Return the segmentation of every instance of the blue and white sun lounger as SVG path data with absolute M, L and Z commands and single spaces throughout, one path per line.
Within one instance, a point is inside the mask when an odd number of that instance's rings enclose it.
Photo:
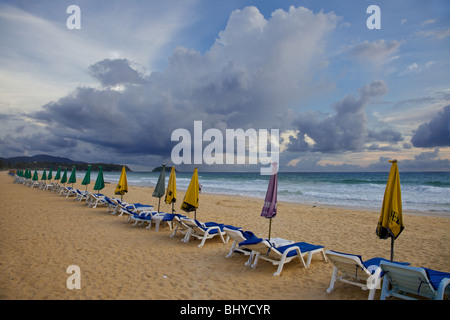
M 413 267 L 395 264 L 387 261 L 383 261 L 380 266 L 385 275 L 381 295 L 381 300 L 384 300 L 388 297 L 392 296 L 404 299 L 416 299 L 408 294 L 411 294 L 435 300 L 443 300 L 445 294 L 450 297 L 450 273 L 442 272 L 426 268 Z M 390 285 L 392 289 L 388 289 Z
M 173 225 L 174 221 L 178 221 L 182 218 L 186 218 L 186 216 L 180 214 L 160 212 L 152 216 L 151 223 L 152 221 L 155 225 L 155 231 L 159 233 L 159 228 L 162 222 L 166 222 L 171 232 L 173 229 Z M 151 224 L 149 224 L 148 228 L 150 229 L 151 228 Z
M 296 258 L 298 258 L 302 265 L 306 268 L 310 265 L 313 253 L 322 253 L 323 260 L 327 262 L 323 246 L 310 244 L 305 242 L 295 242 L 279 238 L 271 238 L 270 242 L 266 239 L 255 239 L 253 238 L 242 242 L 238 245 L 252 250 L 249 261 L 245 264 L 248 265 L 251 263 L 251 268 L 256 268 L 259 258 L 270 262 L 275 265 L 278 265 L 278 269 L 273 275 L 278 277 L 281 273 L 284 265 Z M 304 256 L 307 255 L 307 262 L 304 261 Z
M 100 205 L 104 205 L 104 206 L 108 205 L 108 204 L 105 199 L 105 195 L 101 194 L 89 193 L 87 196 L 86 203 L 88 207 L 95 208 Z
M 239 246 L 239 243 L 241 243 L 247 240 L 254 239 L 259 239 L 253 233 L 249 231 L 245 231 L 241 229 L 234 229 L 226 227 L 224 227 L 223 230 L 226 233 L 227 237 L 231 238 L 233 241 L 233 243 L 228 254 L 229 255 L 226 255 L 227 258 L 232 257 L 235 252 L 239 252 L 244 254 L 245 255 L 251 255 L 252 250 L 244 247 Z
M 232 226 L 218 223 L 214 222 L 209 222 L 203 223 L 196 220 L 191 219 L 187 218 L 181 218 L 182 223 L 186 225 L 190 229 L 186 233 L 184 238 L 181 240 L 187 244 L 192 236 L 201 240 L 201 242 L 197 247 L 202 247 L 207 239 L 210 239 L 218 235 L 221 239 L 224 244 L 227 241 L 224 238 L 225 232 L 223 231 L 224 227 L 228 227 L 230 229 L 239 229 L 239 228 Z
M 390 261 L 386 259 L 377 257 L 364 261 L 362 260 L 361 256 L 333 251 L 325 251 L 328 258 L 334 266 L 329 288 L 327 290 L 328 294 L 334 290 L 336 281 L 339 281 L 361 287 L 362 290 L 369 290 L 368 300 L 373 300 L 376 290 L 381 288 L 381 283 L 383 275 L 382 270 L 379 268 L 382 261 Z M 395 264 L 399 264 L 406 265 L 410 263 L 402 262 L 395 262 Z

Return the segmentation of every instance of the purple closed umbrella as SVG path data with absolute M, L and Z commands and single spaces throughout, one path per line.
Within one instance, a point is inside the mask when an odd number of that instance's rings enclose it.
M 270 219 L 269 226 L 269 239 L 270 241 L 271 230 L 271 226 L 272 218 L 276 216 L 277 210 L 277 163 L 272 163 L 272 173 L 267 190 L 264 204 L 261 215 L 262 216 Z

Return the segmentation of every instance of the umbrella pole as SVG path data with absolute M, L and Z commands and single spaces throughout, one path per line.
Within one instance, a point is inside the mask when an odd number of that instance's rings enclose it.
M 391 254 L 390 259 L 392 263 L 394 256 L 394 239 L 395 238 L 391 237 Z
M 196 209 L 194 212 L 194 218 L 196 221 Z
M 269 235 L 268 239 L 270 242 L 271 234 L 271 228 L 272 218 L 270 218 L 269 221 Z
M 160 202 L 161 198 L 159 198 L 158 205 L 158 214 L 160 211 Z

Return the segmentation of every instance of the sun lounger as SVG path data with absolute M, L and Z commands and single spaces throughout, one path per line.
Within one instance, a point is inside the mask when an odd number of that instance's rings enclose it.
M 99 194 L 89 193 L 86 200 L 86 203 L 88 207 L 95 208 L 100 205 L 108 206 L 108 202 L 105 199 L 105 195 L 101 194 Z
M 373 300 L 376 290 L 381 288 L 381 283 L 383 275 L 379 267 L 381 261 L 387 261 L 389 260 L 377 257 L 364 261 L 362 260 L 361 256 L 333 251 L 325 251 L 328 258 L 334 266 L 329 288 L 327 290 L 328 294 L 334 290 L 336 281 L 339 281 L 361 287 L 362 290 L 369 290 L 368 300 Z M 400 262 L 396 262 L 396 264 L 401 264 L 405 265 L 409 263 Z
M 201 240 L 201 242 L 197 247 L 203 247 L 206 240 L 213 238 L 218 235 L 221 239 L 223 243 L 227 243 L 223 236 L 226 235 L 222 228 L 227 227 L 232 229 L 237 227 L 226 225 L 214 222 L 209 222 L 203 223 L 196 220 L 191 219 L 187 218 L 181 218 L 181 221 L 190 229 L 186 233 L 184 238 L 181 240 L 187 244 L 192 236 Z
M 74 199 L 80 202 L 87 199 L 88 192 L 86 191 L 80 191 L 79 189 L 75 189 L 77 193 L 76 195 L 76 199 Z
M 245 265 L 249 265 L 252 260 L 251 268 L 256 268 L 260 258 L 261 259 L 268 261 L 275 265 L 278 265 L 277 271 L 273 275 L 278 277 L 281 273 L 284 265 L 296 258 L 298 258 L 302 265 L 306 268 L 308 268 L 311 262 L 312 257 L 314 253 L 322 253 L 323 261 L 327 261 L 323 246 L 310 244 L 305 242 L 300 242 L 294 243 L 291 241 L 279 238 L 274 238 L 269 241 L 266 239 L 251 239 L 240 243 L 239 246 L 253 250 L 249 260 Z M 304 261 L 304 256 L 307 255 L 307 262 Z
M 65 194 L 66 198 L 73 196 L 76 197 L 77 195 L 77 190 L 79 189 L 72 188 L 70 186 Z
M 152 216 L 151 223 L 152 221 L 155 225 L 155 231 L 159 233 L 159 229 L 162 222 L 166 222 L 166 223 L 169 227 L 170 231 L 174 230 L 173 229 L 173 224 L 177 222 L 181 218 L 186 218 L 186 216 L 180 214 L 170 213 L 165 213 L 161 212 Z M 151 228 L 151 224 L 146 228 Z
M 421 268 L 395 264 L 387 261 L 383 261 L 380 266 L 385 275 L 381 295 L 381 300 L 385 300 L 386 298 L 391 296 L 406 299 L 415 299 L 414 295 L 435 300 L 443 300 L 445 294 L 450 297 L 450 273 L 442 272 L 426 268 Z
M 170 234 L 170 237 L 173 237 L 179 232 L 184 235 L 186 235 L 186 234 L 190 228 L 180 219 L 184 218 L 188 218 L 187 217 L 183 215 L 175 214 L 174 218 L 173 216 L 172 224 L 175 224 L 176 226 L 173 230 L 172 234 Z
M 249 240 L 253 238 L 257 238 L 252 232 L 248 231 L 244 231 L 241 229 L 231 229 L 227 227 L 224 227 L 223 230 L 229 238 L 233 240 L 233 243 L 228 254 L 229 255 L 226 255 L 227 258 L 231 257 L 235 252 L 239 252 L 249 256 L 251 255 L 252 250 L 244 247 L 240 247 L 239 244 L 240 243 L 244 241 Z
M 151 220 L 153 216 L 154 215 L 158 213 L 155 211 L 146 211 L 144 212 L 131 214 L 130 217 L 130 221 L 131 219 L 135 221 L 134 225 L 137 225 L 140 221 L 140 223 L 147 222 L 149 225 L 145 228 L 149 229 L 151 225 Z
M 132 207 L 122 207 L 119 211 L 119 217 L 120 217 L 125 214 L 125 215 L 129 215 L 128 216 L 127 222 L 134 220 L 136 225 L 138 221 L 151 223 L 151 216 L 153 216 L 157 212 L 151 209 L 154 207 L 150 206 L 150 210 L 140 211 L 137 210 Z
M 128 210 L 135 212 L 133 213 L 147 211 L 151 212 L 155 211 L 152 209 L 155 208 L 151 205 L 147 205 L 139 203 L 128 203 L 124 201 L 122 201 L 116 198 L 110 198 L 111 208 L 115 208 L 111 214 L 115 215 L 118 212 L 120 212 L 120 209 L 125 209 L 123 208 L 130 209 Z

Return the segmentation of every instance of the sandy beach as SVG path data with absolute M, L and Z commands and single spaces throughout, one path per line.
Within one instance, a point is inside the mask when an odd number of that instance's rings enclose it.
M 217 238 L 207 241 L 203 248 L 198 248 L 199 240 L 192 240 L 188 244 L 181 242 L 181 235 L 170 239 L 168 227 L 161 228 L 160 232 L 127 222 L 127 218 L 110 215 L 105 207 L 89 208 L 84 203 L 50 192 L 13 183 L 14 179 L 5 172 L 0 172 L 0 200 L 2 204 L 0 211 L 0 299 L 82 299 L 126 299 L 223 300 L 272 299 L 281 300 L 318 299 L 325 300 L 348 299 L 366 300 L 369 292 L 338 282 L 334 292 L 327 294 L 333 264 L 324 262 L 319 255 L 314 257 L 308 269 L 303 268 L 296 260 L 286 264 L 280 277 L 273 277 L 276 267 L 262 260 L 255 270 L 245 266 L 246 258 L 238 254 L 226 259 L 231 243 L 224 244 Z M 272 223 L 272 236 L 323 245 L 325 249 L 358 254 L 367 259 L 378 256 L 390 258 L 390 240 L 378 240 L 375 235 L 379 212 L 294 204 L 280 202 L 278 206 L 278 214 Z M 450 272 L 450 218 L 405 213 L 404 218 L 405 230 L 395 242 L 395 260 L 409 262 L 414 265 Z M 267 237 L 269 221 L 260 216 L 263 200 L 214 195 L 201 193 L 197 219 L 201 221 L 214 221 L 241 227 L 261 237 Z M 157 199 L 152 197 L 152 188 L 131 186 L 123 200 L 157 206 Z M 70 275 L 66 271 L 69 265 L 78 265 L 81 271 L 81 289 L 69 290 L 65 283 Z M 102 193 L 112 197 L 115 185 L 107 184 Z M 183 191 L 178 191 L 177 213 L 184 195 Z M 170 207 L 162 201 L 161 211 L 170 212 Z M 79 181 L 74 187 L 84 190 Z M 87 189 L 92 192 L 93 182 Z M 379 298 L 379 289 L 375 297 Z

